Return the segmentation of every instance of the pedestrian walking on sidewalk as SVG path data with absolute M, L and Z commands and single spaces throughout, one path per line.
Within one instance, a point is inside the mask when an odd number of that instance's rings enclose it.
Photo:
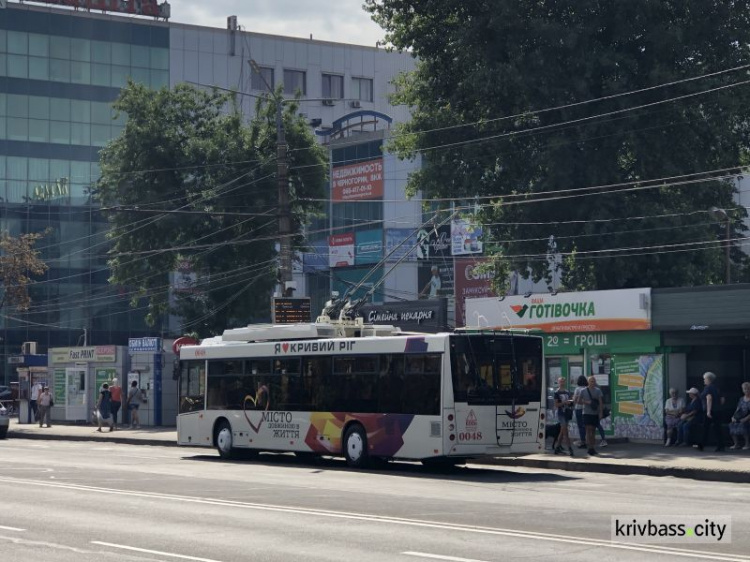
M 692 428 L 702 424 L 702 404 L 700 398 L 700 392 L 694 387 L 687 391 L 689 402 L 681 416 L 677 428 L 677 437 L 676 446 L 682 445 L 691 446 L 691 436 Z
M 572 458 L 574 454 L 569 434 L 569 423 L 573 417 L 573 407 L 571 395 L 569 391 L 566 387 L 566 379 L 562 377 L 558 379 L 558 387 L 554 394 L 554 400 L 557 411 L 557 419 L 560 426 L 560 432 L 555 444 L 553 444 L 553 449 L 555 454 L 559 454 L 563 451 L 562 447 L 563 443 L 567 444 L 569 454 Z
M 574 414 L 580 440 L 576 445 L 580 448 L 586 448 L 586 438 L 585 427 L 583 419 L 583 412 L 584 404 L 581 398 L 581 393 L 587 386 L 587 380 L 584 375 L 580 375 L 577 379 L 577 387 L 574 392 L 573 396 L 574 408 Z
M 703 378 L 705 387 L 701 395 L 702 405 L 704 413 L 704 419 L 702 441 L 697 447 L 701 451 L 708 444 L 709 434 L 712 428 L 716 442 L 716 452 L 724 451 L 720 409 L 721 403 L 720 396 L 716 382 L 716 375 L 711 372 L 705 372 Z
M 45 421 L 48 428 L 50 428 L 50 411 L 53 404 L 52 396 L 49 391 L 49 387 L 44 386 L 41 393 L 38 396 L 37 402 L 39 427 L 42 427 Z
M 30 404 L 33 415 L 33 421 L 38 421 L 39 417 L 38 406 L 38 400 L 39 396 L 43 391 L 43 385 L 39 382 L 37 382 L 31 387 Z
M 586 443 L 589 455 L 596 455 L 598 454 L 595 448 L 596 442 L 596 430 L 603 415 L 603 394 L 596 384 L 596 380 L 594 376 L 588 377 L 588 386 L 579 394 L 584 405 L 583 412 L 583 416 L 586 433 Z
M 678 397 L 678 391 L 674 388 L 670 388 L 669 393 L 670 397 L 666 400 L 664 408 L 666 433 L 666 439 L 665 446 L 667 447 L 676 442 L 676 434 L 678 425 L 685 406 L 684 401 L 681 397 Z
M 740 437 L 744 437 L 744 443 L 743 450 L 750 450 L 750 382 L 744 382 L 741 386 L 744 395 L 739 399 L 737 407 L 732 417 L 730 425 L 730 433 L 734 444 L 729 449 L 740 449 Z
M 138 413 L 141 402 L 141 393 L 137 381 L 133 380 L 128 391 L 126 406 L 130 415 L 130 428 L 140 428 L 139 412 Z
M 97 404 L 97 415 L 98 427 L 97 432 L 102 432 L 102 424 L 106 423 L 109 427 L 111 433 L 114 429 L 111 407 L 111 396 L 108 383 L 104 383 L 102 386 Z
M 114 378 L 109 388 L 111 396 L 111 406 L 113 421 L 113 427 L 117 428 L 117 421 L 118 413 L 120 410 L 122 402 L 122 390 L 118 383 L 118 379 Z

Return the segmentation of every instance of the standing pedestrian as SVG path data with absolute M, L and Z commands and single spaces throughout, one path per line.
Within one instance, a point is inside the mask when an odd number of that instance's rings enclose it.
M 599 424 L 603 414 L 603 394 L 596 384 L 596 380 L 594 376 L 588 377 L 588 386 L 579 394 L 584 405 L 583 412 L 583 416 L 586 433 L 586 443 L 589 455 L 596 455 L 598 454 L 595 448 L 596 442 L 596 429 Z
M 121 407 L 122 390 L 118 383 L 118 379 L 114 378 L 109 388 L 111 396 L 111 406 L 113 421 L 113 427 L 116 428 L 117 426 L 117 417 Z
M 707 444 L 710 430 L 713 429 L 716 442 L 716 452 L 720 452 L 724 451 L 721 421 L 720 416 L 720 397 L 716 381 L 716 375 L 711 372 L 705 372 L 703 378 L 705 387 L 701 395 L 702 404 L 704 415 L 703 422 L 703 429 L 702 442 L 695 446 L 702 451 Z
M 129 428 L 131 429 L 135 427 L 140 429 L 140 423 L 138 411 L 141 403 L 141 393 L 137 381 L 133 380 L 128 391 L 126 406 L 130 416 L 130 424 Z
M 102 386 L 97 404 L 97 415 L 98 427 L 97 432 L 102 432 L 102 422 L 108 424 L 111 432 L 114 430 L 111 408 L 111 395 L 108 384 L 104 383 Z
M 580 375 L 576 380 L 577 387 L 574 392 L 573 398 L 575 419 L 578 430 L 580 440 L 575 444 L 580 448 L 586 448 L 586 438 L 585 427 L 583 419 L 583 412 L 584 404 L 581 398 L 581 393 L 587 386 L 587 380 L 584 375 Z
M 38 399 L 43 390 L 43 385 L 39 382 L 37 382 L 31 387 L 30 404 L 33 415 L 33 421 L 37 421 L 39 419 L 38 410 Z
M 50 428 L 50 411 L 53 404 L 52 397 L 47 386 L 44 386 L 41 393 L 38 396 L 37 404 L 38 410 L 39 427 L 42 427 L 45 420 L 48 428 Z
M 557 417 L 560 427 L 560 432 L 555 444 L 553 444 L 554 453 L 558 454 L 563 451 L 562 447 L 563 443 L 566 443 L 571 457 L 575 456 L 573 450 L 569 434 L 569 422 L 572 420 L 573 414 L 571 394 L 566 387 L 566 379 L 562 377 L 558 379 L 558 387 L 554 394 L 554 400 L 557 411 Z

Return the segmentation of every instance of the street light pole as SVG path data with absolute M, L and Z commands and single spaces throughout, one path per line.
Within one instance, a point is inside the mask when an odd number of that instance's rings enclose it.
M 250 59 L 250 65 L 267 87 L 270 95 L 273 96 L 276 106 L 276 132 L 277 184 L 279 211 L 279 221 L 278 226 L 280 242 L 279 248 L 279 270 L 280 292 L 281 296 L 291 296 L 293 289 L 290 285 L 292 280 L 291 222 L 289 203 L 288 164 L 287 158 L 288 154 L 283 123 L 283 114 L 282 109 L 283 101 L 276 93 L 271 85 L 267 82 L 255 60 Z
M 731 258 L 730 254 L 731 246 L 731 221 L 726 210 L 716 207 L 710 207 L 709 212 L 710 216 L 715 220 L 720 222 L 722 221 L 726 221 L 725 229 L 725 264 L 726 268 L 725 279 L 726 284 L 731 284 Z

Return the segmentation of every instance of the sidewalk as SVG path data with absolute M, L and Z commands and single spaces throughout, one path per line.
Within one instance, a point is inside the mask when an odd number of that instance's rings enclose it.
M 577 456 L 573 458 L 563 455 L 553 455 L 550 450 L 544 453 L 518 457 L 500 457 L 479 462 L 496 466 L 520 467 L 630 475 L 668 476 L 698 480 L 744 483 L 750 484 L 750 451 L 729 451 L 715 454 L 712 447 L 703 452 L 684 447 L 674 447 L 666 448 L 660 445 L 629 443 L 618 443 L 599 450 L 600 456 L 589 457 L 580 449 L 576 449 Z M 99 434 L 93 425 L 57 423 L 51 428 L 41 428 L 35 424 L 19 424 L 15 419 L 11 421 L 7 439 L 31 439 L 110 442 L 115 443 L 160 446 L 177 446 L 177 436 L 175 427 L 144 427 L 140 429 L 120 429 L 111 433 L 106 428 Z

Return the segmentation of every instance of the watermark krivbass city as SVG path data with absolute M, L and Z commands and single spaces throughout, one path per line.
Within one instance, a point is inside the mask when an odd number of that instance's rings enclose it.
M 704 516 L 700 515 L 684 516 L 642 516 L 620 515 L 611 517 L 611 540 L 618 542 L 651 543 L 679 543 L 683 544 L 700 543 L 731 543 L 731 516 Z

